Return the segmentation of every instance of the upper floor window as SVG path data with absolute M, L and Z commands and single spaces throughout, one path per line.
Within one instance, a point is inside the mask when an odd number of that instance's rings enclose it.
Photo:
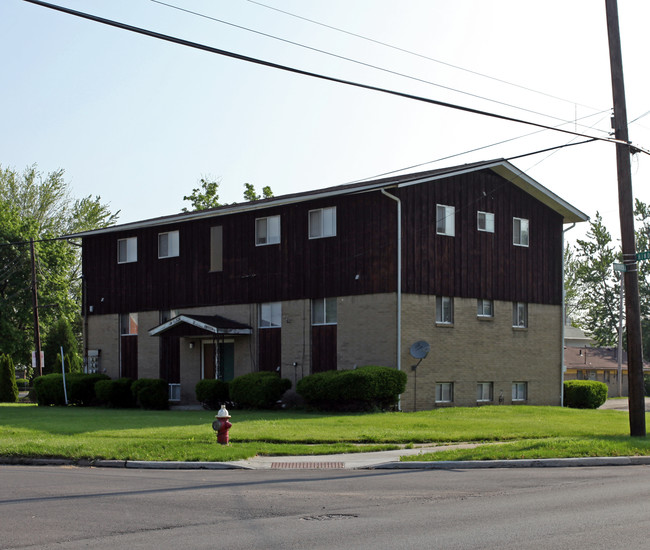
M 494 213 L 492 213 L 477 211 L 477 229 L 480 231 L 494 233 Z
M 130 237 L 132 238 L 118 239 L 118 263 L 128 263 L 137 261 L 137 237 Z
M 138 335 L 138 313 L 128 313 L 126 314 L 120 314 L 120 334 L 124 336 L 125 335 Z
M 334 207 L 325 208 L 309 211 L 309 238 L 311 239 L 335 236 L 336 234 L 336 208 Z
M 527 304 L 522 302 L 513 302 L 513 327 L 518 328 L 525 328 L 528 326 L 527 313 Z
M 281 302 L 273 302 L 271 303 L 264 303 L 260 305 L 260 322 L 259 324 L 260 328 L 268 328 L 281 327 L 281 317 L 282 315 Z
M 513 220 L 513 244 L 518 246 L 529 247 L 529 219 L 518 218 L 514 217 Z
M 453 206 L 442 205 L 438 204 L 436 210 L 436 230 L 437 234 L 452 236 L 455 236 L 455 210 Z
M 453 324 L 453 299 L 450 297 L 440 296 L 436 298 L 436 323 L 443 324 Z
M 280 215 L 256 219 L 256 246 L 262 245 L 275 244 L 280 242 Z
M 316 299 L 312 300 L 312 325 L 337 324 L 337 298 L 325 298 L 323 299 Z
M 477 301 L 477 317 L 493 317 L 494 315 L 493 300 L 479 299 Z
M 179 256 L 179 231 L 170 231 L 172 232 L 160 233 L 158 235 L 158 258 L 166 258 Z

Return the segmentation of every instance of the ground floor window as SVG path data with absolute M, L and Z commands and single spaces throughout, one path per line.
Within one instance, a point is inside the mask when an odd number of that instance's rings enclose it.
M 168 397 L 169 401 L 180 401 L 181 397 L 181 388 L 180 384 L 174 383 L 170 383 L 169 385 L 168 383 L 169 393 Z
M 477 385 L 477 402 L 491 402 L 493 399 L 493 382 L 478 382 Z
M 436 383 L 436 397 L 435 399 L 437 403 L 444 403 L 453 402 L 453 382 L 442 382 L 440 383 Z
M 512 401 L 523 401 L 527 400 L 527 382 L 513 382 L 512 387 Z

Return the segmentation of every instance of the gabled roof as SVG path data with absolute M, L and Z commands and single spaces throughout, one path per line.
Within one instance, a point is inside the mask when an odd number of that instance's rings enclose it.
M 467 173 L 490 169 L 561 215 L 564 223 L 574 223 L 587 221 L 589 217 L 547 189 L 506 160 L 498 159 L 445 168 L 342 185 L 243 203 L 236 203 L 215 208 L 160 217 L 73 234 L 65 237 L 81 237 L 157 226 L 219 216 L 241 212 L 257 210 L 340 195 L 361 193 L 375 191 L 380 189 L 397 188 L 431 182 Z
M 232 335 L 251 334 L 252 330 L 250 326 L 216 315 L 210 316 L 181 314 L 166 322 L 148 331 L 150 336 L 189 336 L 212 335 Z
M 574 369 L 583 370 L 596 369 L 615 370 L 618 366 L 617 356 L 618 350 L 613 347 L 609 348 L 605 347 L 588 348 L 564 347 L 564 362 L 567 369 Z M 627 354 L 624 349 L 622 352 L 622 366 L 623 370 L 627 370 Z M 643 366 L 644 370 L 648 370 L 650 366 L 645 360 Z

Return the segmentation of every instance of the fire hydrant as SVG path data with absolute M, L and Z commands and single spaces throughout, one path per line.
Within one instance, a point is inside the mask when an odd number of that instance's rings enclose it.
M 229 430 L 232 426 L 228 419 L 231 417 L 224 405 L 222 405 L 216 416 L 212 424 L 213 429 L 216 433 L 218 443 L 224 445 L 229 445 Z

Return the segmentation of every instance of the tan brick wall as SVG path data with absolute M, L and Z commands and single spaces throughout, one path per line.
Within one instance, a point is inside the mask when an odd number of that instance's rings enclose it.
M 396 329 L 397 325 L 396 310 L 396 294 L 375 294 L 369 295 L 342 297 L 338 301 L 338 323 L 337 336 L 338 370 L 351 369 L 357 366 L 374 365 L 395 367 L 397 360 Z
M 87 318 L 88 325 L 87 338 L 88 349 L 100 349 L 100 371 L 115 379 L 119 377 L 119 359 L 120 355 L 119 338 L 119 315 L 114 315 L 92 315 Z
M 555 306 L 528 304 L 528 329 L 512 329 L 512 302 L 494 302 L 494 318 L 490 320 L 478 319 L 476 313 L 476 299 L 454 298 L 454 326 L 435 326 L 435 296 L 404 295 L 403 300 L 403 334 L 402 367 L 408 376 L 407 388 L 402 397 L 402 409 L 414 410 L 414 396 L 417 392 L 417 410 L 435 408 L 435 387 L 437 382 L 454 382 L 454 406 L 477 406 L 476 382 L 493 382 L 494 403 L 502 390 L 506 405 L 511 403 L 512 382 L 526 382 L 528 386 L 528 405 L 559 405 L 561 386 L 561 307 Z M 419 339 L 430 343 L 431 351 L 417 369 L 417 384 L 410 366 L 418 363 L 409 354 L 410 345 Z
M 282 349 L 281 376 L 290 380 L 294 389 L 298 380 L 310 374 L 311 356 L 310 351 L 311 329 L 311 300 L 282 301 L 282 321 L 281 344 Z
M 138 378 L 160 378 L 159 358 L 160 346 L 159 338 L 148 336 L 148 330 L 160 324 L 160 313 L 157 311 L 153 312 L 140 312 L 138 315 Z

